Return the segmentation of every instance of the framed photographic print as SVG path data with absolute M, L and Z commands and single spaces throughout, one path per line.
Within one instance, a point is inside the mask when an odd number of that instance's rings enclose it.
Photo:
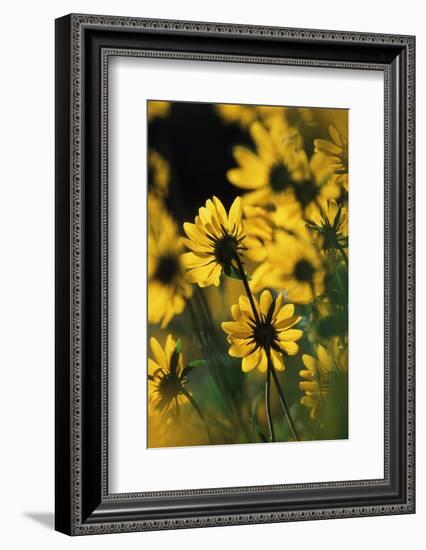
M 87 15 L 69 15 L 56 20 L 56 529 L 71 535 L 413 513 L 414 501 L 414 95 L 415 37 Z

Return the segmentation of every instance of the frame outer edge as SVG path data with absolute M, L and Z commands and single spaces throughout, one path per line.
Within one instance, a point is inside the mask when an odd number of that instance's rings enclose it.
M 71 450 L 70 439 L 71 435 L 70 376 L 71 371 L 70 356 L 70 301 L 71 297 L 70 276 L 70 240 L 71 236 L 70 217 L 70 179 L 71 175 L 70 154 L 70 130 L 71 116 L 70 107 L 71 85 L 70 73 L 71 69 L 71 17 L 64 17 L 55 21 L 55 205 L 55 379 L 55 529 L 64 533 L 71 534 L 71 504 L 73 496 L 71 489 Z
M 410 36 L 302 29 L 287 29 L 276 27 L 260 27 L 211 23 L 142 19 L 72 14 L 68 16 L 71 26 L 71 95 L 70 99 L 72 119 L 71 128 L 72 142 L 70 146 L 72 155 L 71 254 L 72 293 L 71 300 L 71 340 L 72 344 L 71 353 L 72 362 L 71 385 L 72 398 L 71 439 L 72 458 L 71 473 L 71 534 L 87 534 L 209 526 L 319 519 L 338 517 L 355 517 L 414 512 L 414 255 L 414 62 L 415 38 Z M 408 403 L 407 420 L 408 424 L 407 443 L 409 449 L 407 465 L 407 499 L 405 504 L 388 506 L 371 506 L 295 512 L 259 513 L 172 520 L 120 522 L 86 525 L 82 523 L 81 510 L 80 462 L 81 458 L 80 431 L 81 329 L 81 212 L 82 207 L 81 186 L 81 63 L 81 44 L 83 26 L 116 27 L 126 30 L 142 30 L 183 32 L 257 37 L 266 39 L 283 38 L 314 41 L 328 41 L 336 43 L 363 43 L 398 46 L 407 50 L 407 154 L 408 162 L 407 183 L 407 200 L 412 209 L 412 214 L 407 217 L 407 253 L 412 255 L 407 264 L 407 328 L 408 343 L 407 362 Z

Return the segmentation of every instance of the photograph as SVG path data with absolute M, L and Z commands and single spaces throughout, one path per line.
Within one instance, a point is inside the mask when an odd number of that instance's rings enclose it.
M 147 100 L 147 150 L 140 153 L 147 157 L 147 363 L 139 366 L 147 371 L 147 426 L 149 448 L 348 439 L 348 360 L 350 343 L 348 338 L 349 198 L 349 169 L 348 146 L 349 109 L 293 105 L 258 105 L 170 101 L 161 97 Z

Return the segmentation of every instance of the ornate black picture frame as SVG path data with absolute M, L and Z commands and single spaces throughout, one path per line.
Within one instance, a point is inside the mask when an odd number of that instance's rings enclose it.
M 414 405 L 414 295 L 415 37 L 407 36 L 160 20 L 73 14 L 56 20 L 56 475 L 56 529 L 69 535 L 77 535 L 180 528 L 415 513 Z M 107 302 L 107 186 L 108 58 L 116 55 L 158 58 L 257 63 L 381 71 L 384 75 L 385 161 L 385 292 L 384 479 L 288 485 L 238 487 L 149 493 L 112 494 L 108 492 L 107 448 L 108 444 L 107 407 L 108 403 Z

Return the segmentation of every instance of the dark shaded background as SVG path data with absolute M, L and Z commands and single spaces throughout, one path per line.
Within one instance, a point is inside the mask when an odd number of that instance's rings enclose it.
M 177 218 L 177 221 L 193 220 L 199 208 L 212 195 L 218 195 L 228 209 L 239 190 L 230 184 L 226 177 L 226 171 L 236 166 L 231 150 L 235 144 L 253 145 L 247 132 L 235 124 L 225 124 L 216 112 L 214 105 L 207 103 L 172 103 L 170 114 L 165 118 L 156 118 L 148 126 L 148 141 L 149 147 L 157 150 L 169 161 L 171 169 L 171 184 L 167 205 Z

